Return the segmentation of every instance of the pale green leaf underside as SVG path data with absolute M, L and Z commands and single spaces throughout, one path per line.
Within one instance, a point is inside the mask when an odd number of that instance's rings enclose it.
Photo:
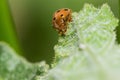
M 3 42 L 0 42 L 0 80 L 35 80 L 37 75 L 41 75 L 41 76 L 45 74 L 47 71 L 49 67 L 44 61 L 43 61 L 39 63 L 31 63 L 26 60 L 20 56 L 11 48 L 10 47 L 7 43 Z
M 58 44 L 54 46 L 55 52 L 55 62 L 53 65 L 54 67 L 50 70 L 47 72 L 49 73 L 42 77 L 36 76 L 38 77 L 37 80 L 120 80 L 120 46 L 118 46 L 115 42 L 116 35 L 115 34 L 115 29 L 118 24 L 118 19 L 115 18 L 110 8 L 107 4 L 105 4 L 100 8 L 95 8 L 93 5 L 87 4 L 86 3 L 84 7 L 80 12 L 76 13 L 74 11 L 73 15 L 73 19 L 71 23 L 69 24 L 68 29 L 66 33 L 66 36 L 60 36 L 58 42 Z
M 32 80 L 34 77 L 37 71 L 37 65 L 33 64 L 32 64 L 28 62 L 23 58 L 15 54 L 18 54 L 14 52 L 16 51 L 13 51 L 6 43 L 2 42 L 0 42 L 0 80 Z

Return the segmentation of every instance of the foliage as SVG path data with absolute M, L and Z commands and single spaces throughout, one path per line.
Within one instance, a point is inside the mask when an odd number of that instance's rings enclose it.
M 17 55 L 16 54 L 8 45 L 2 42 L 0 44 L 0 79 L 5 80 L 19 80 L 17 79 L 22 80 L 31 80 L 35 74 L 37 69 L 36 67 L 38 66 L 29 63 L 24 59 Z

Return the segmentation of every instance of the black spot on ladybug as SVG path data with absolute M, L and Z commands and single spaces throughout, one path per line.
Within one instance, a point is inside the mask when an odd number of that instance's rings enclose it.
M 61 18 L 63 15 L 64 14 L 61 14 Z
M 64 11 L 68 11 L 68 9 L 64 9 Z
M 54 16 L 53 20 L 57 19 L 55 18 Z
M 57 10 L 57 13 L 61 11 L 59 10 Z

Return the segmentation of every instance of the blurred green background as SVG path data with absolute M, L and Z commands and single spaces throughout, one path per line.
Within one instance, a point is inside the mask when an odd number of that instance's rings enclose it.
M 85 3 L 90 3 L 95 5 L 93 6 L 99 7 L 104 3 L 108 3 L 112 10 L 114 14 L 118 19 L 119 17 L 119 0 L 0 0 L 0 41 L 5 41 L 11 45 L 19 54 L 23 55 L 27 59 L 32 62 L 37 62 L 43 60 L 44 60 L 48 63 L 50 63 L 54 58 L 54 52 L 53 48 L 54 46 L 57 42 L 58 35 L 56 31 L 52 28 L 52 23 L 51 25 L 52 17 L 53 13 L 58 9 L 63 8 L 68 8 L 72 9 L 73 13 L 74 11 L 76 12 L 80 11 Z M 120 27 L 117 27 L 116 32 L 117 30 L 117 41 L 120 42 Z

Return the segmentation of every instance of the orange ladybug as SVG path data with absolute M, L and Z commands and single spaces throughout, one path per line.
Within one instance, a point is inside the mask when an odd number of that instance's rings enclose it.
M 72 20 L 72 15 L 71 17 L 72 11 L 71 10 L 67 8 L 62 8 L 64 9 L 60 9 L 56 11 L 55 12 L 53 16 L 52 22 L 53 26 L 58 32 L 59 34 L 64 35 L 65 35 L 65 33 L 67 30 L 67 26 L 68 22 L 71 22 Z

